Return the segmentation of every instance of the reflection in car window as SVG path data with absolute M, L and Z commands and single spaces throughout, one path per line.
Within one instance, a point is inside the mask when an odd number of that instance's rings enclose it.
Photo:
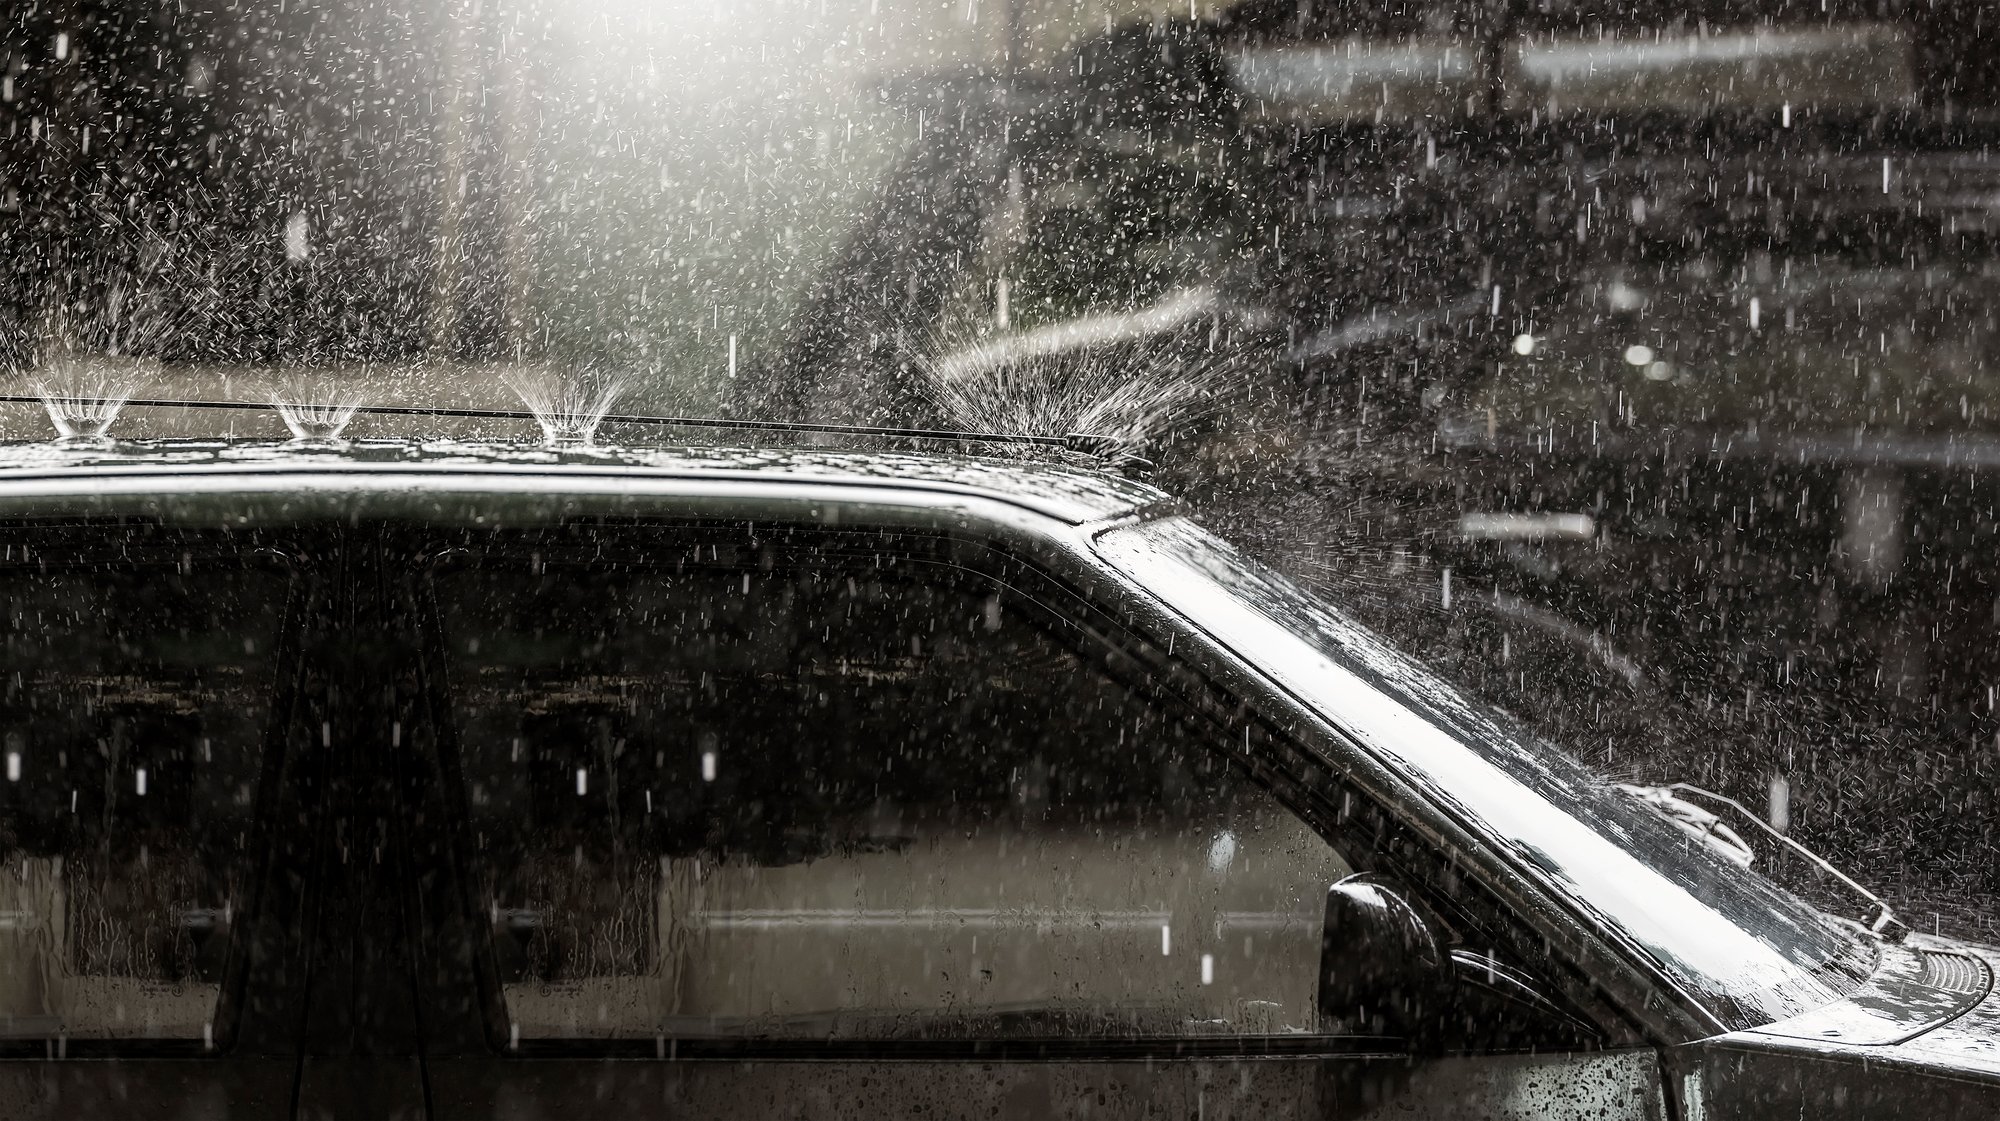
M 1262 1035 L 1313 1030 L 1324 890 L 1348 870 L 1327 844 L 1205 744 L 1203 729 L 1120 685 L 1086 654 L 1055 639 L 1015 595 L 982 578 L 901 572 L 886 558 L 863 567 L 601 571 L 496 564 L 443 574 L 436 584 L 482 893 L 512 1032 L 517 1038 L 739 1035 L 894 1039 Z
M 209 1038 L 239 896 L 238 863 L 251 823 L 272 684 L 271 657 L 286 585 L 283 576 L 264 572 L 194 573 L 168 568 L 49 575 L 17 567 L 0 571 L 0 737 L 4 737 L 5 778 L 0 790 L 0 1040 Z
M 1860 937 L 1763 878 L 1737 867 L 1651 809 L 1619 794 L 1578 764 L 1517 727 L 1510 719 L 1472 700 L 1281 577 L 1251 561 L 1185 519 L 1167 519 L 1111 531 L 1099 538 L 1100 553 L 1164 601 L 1211 633 L 1473 822 L 1518 859 L 1545 874 L 1592 916 L 1638 943 L 1710 1010 L 1738 1029 L 1768 1023 L 1838 999 L 1873 971 L 1874 953 Z

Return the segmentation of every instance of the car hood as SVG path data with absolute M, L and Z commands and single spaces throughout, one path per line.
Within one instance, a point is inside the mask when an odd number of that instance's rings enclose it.
M 1996 993 L 1993 980 L 2000 971 L 2000 948 L 1933 939 L 1939 946 L 1977 959 L 1985 966 L 1986 988 L 1982 998 L 1961 1014 L 1897 1046 L 1897 1050 L 1926 1063 L 1976 1070 L 2000 1080 L 2000 993 Z
M 2000 971 L 2000 948 L 1912 934 L 1901 944 L 1884 947 L 1881 966 L 1867 984 L 1845 999 L 1778 1023 L 1738 1034 L 1858 1059 L 1865 1062 L 1952 1072 L 2000 1082 L 2000 997 L 1993 982 Z

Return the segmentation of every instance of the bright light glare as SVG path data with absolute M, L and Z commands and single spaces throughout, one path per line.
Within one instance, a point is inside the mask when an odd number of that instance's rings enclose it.
M 1237 842 L 1232 833 L 1224 830 L 1212 841 L 1208 854 L 1208 863 L 1211 873 L 1220 875 L 1227 872 L 1237 851 Z
M 1537 347 L 1537 339 L 1531 334 L 1524 333 L 1517 336 L 1513 342 L 1513 349 L 1516 354 L 1524 357 L 1532 354 Z
M 1643 344 L 1636 344 L 1629 347 L 1624 354 L 1625 361 L 1629 364 L 1638 367 L 1645 367 L 1651 364 L 1655 359 L 1655 353 L 1653 349 Z

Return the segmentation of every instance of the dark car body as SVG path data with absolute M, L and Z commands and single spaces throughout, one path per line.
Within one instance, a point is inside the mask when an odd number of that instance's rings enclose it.
M 0 1112 L 10 1116 L 1380 1116 L 1596 1118 L 1991 1116 L 2000 1100 L 1992 950 L 1934 938 L 1879 936 L 1822 914 L 1729 862 L 1180 516 L 1159 490 L 1082 468 L 941 455 L 699 449 L 549 451 L 385 442 L 334 449 L 184 442 L 87 449 L 16 446 L 0 466 L 0 599 L 6 603 L 5 1025 Z M 1448 952 L 1449 996 L 1328 1008 L 1349 947 L 1319 902 L 1350 881 L 1401 897 Z

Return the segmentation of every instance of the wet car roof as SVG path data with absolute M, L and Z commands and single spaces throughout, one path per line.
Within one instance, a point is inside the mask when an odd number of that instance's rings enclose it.
M 912 489 L 995 498 L 1074 524 L 1111 518 L 1169 499 L 1152 486 L 1101 470 L 1064 463 L 943 453 L 784 448 L 662 447 L 603 446 L 575 449 L 449 441 L 357 441 L 338 447 L 227 440 L 119 441 L 107 447 L 72 447 L 43 442 L 0 444 L 0 491 L 33 491 L 36 481 L 88 477 L 174 476 L 297 472 L 398 472 L 564 474 L 773 481 L 782 480 Z

